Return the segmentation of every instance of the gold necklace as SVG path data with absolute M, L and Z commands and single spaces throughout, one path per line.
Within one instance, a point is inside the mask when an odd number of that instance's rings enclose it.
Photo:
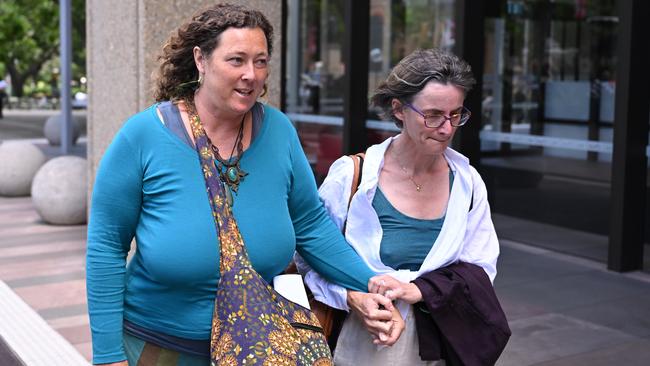
M 422 185 L 417 183 L 413 178 L 413 175 L 408 173 L 407 169 L 401 164 L 394 149 L 392 149 L 395 160 L 401 169 L 407 176 L 409 180 L 413 183 L 415 187 L 417 192 L 420 192 L 422 188 Z

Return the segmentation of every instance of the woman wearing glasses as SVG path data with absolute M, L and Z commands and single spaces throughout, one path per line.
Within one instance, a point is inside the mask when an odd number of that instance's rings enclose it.
M 383 118 L 394 121 L 401 130 L 400 134 L 367 149 L 363 165 L 361 182 L 347 209 L 354 168 L 353 160 L 347 156 L 339 159 L 333 164 L 319 192 L 331 216 L 340 228 L 345 222 L 345 234 L 348 241 L 374 271 L 385 274 L 370 279 L 370 290 L 395 299 L 406 322 L 406 329 L 393 347 L 377 347 L 374 343 L 372 315 L 365 314 L 356 293 L 343 291 L 340 287 L 326 282 L 313 271 L 306 274 L 306 281 L 317 299 L 336 307 L 353 310 L 345 322 L 335 352 L 335 365 L 434 365 L 455 364 L 458 358 L 465 364 L 471 364 L 472 353 L 480 353 L 488 359 L 498 357 L 507 340 L 497 335 L 496 345 L 486 346 L 475 335 L 447 333 L 469 329 L 483 333 L 489 339 L 495 338 L 491 332 L 508 332 L 504 317 L 497 319 L 503 323 L 499 329 L 482 329 L 474 324 L 457 324 L 457 320 L 440 318 L 438 312 L 453 314 L 443 307 L 445 303 L 463 304 L 454 282 L 465 281 L 471 301 L 496 308 L 497 315 L 503 315 L 492 288 L 499 248 L 489 209 L 484 182 L 465 157 L 449 147 L 455 132 L 469 120 L 471 113 L 463 104 L 465 97 L 475 82 L 469 65 L 454 55 L 438 49 L 416 50 L 396 65 L 386 80 L 380 84 L 370 102 L 381 109 Z M 460 314 L 462 321 L 471 317 Z M 480 287 L 480 293 L 470 293 Z

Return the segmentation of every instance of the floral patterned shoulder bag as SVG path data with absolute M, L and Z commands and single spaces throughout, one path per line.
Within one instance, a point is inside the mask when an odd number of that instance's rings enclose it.
M 290 365 L 303 366 L 312 365 L 319 366 L 332 365 L 332 360 L 325 336 L 316 316 L 308 309 L 288 300 L 275 291 L 252 267 L 241 235 L 226 196 L 225 190 L 217 172 L 214 159 L 204 130 L 198 118 L 192 118 L 190 122 L 192 129 L 218 234 L 220 245 L 220 280 L 218 286 L 212 322 L 211 346 L 210 355 L 212 366 L 230 365 Z

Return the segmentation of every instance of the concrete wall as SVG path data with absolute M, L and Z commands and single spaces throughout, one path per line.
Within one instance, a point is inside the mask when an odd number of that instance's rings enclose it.
M 157 66 L 156 58 L 164 42 L 175 29 L 198 10 L 216 2 L 204 0 L 115 0 L 111 1 L 99 0 L 87 0 L 87 62 L 89 99 L 88 120 L 88 143 L 89 189 L 91 191 L 99 161 L 113 137 L 127 118 L 150 105 L 153 101 L 152 94 L 152 75 Z M 269 89 L 267 102 L 279 107 L 280 96 L 281 32 L 281 7 L 279 1 L 250 0 L 246 1 L 229 0 L 233 3 L 241 3 L 260 10 L 267 16 L 274 27 L 275 34 L 274 53 L 271 62 L 271 71 L 268 83 Z

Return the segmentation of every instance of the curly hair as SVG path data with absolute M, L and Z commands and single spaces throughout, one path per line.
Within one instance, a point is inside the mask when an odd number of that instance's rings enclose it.
M 465 95 L 469 92 L 476 82 L 474 78 L 469 64 L 455 55 L 441 49 L 435 48 L 431 49 L 418 49 L 405 57 L 395 66 L 385 81 L 381 82 L 371 99 L 371 104 L 381 109 L 379 114 L 382 119 L 393 121 L 400 129 L 404 125 L 394 114 L 392 100 L 397 99 L 405 103 L 410 103 L 415 95 L 423 89 L 429 81 L 435 81 L 444 84 L 450 84 L 463 90 Z
M 229 28 L 260 28 L 265 33 L 269 57 L 272 53 L 273 35 L 273 27 L 265 16 L 260 12 L 243 6 L 230 4 L 217 4 L 200 11 L 189 20 L 178 28 L 165 43 L 158 58 L 160 64 L 155 76 L 154 97 L 156 101 L 173 100 L 184 100 L 192 102 L 194 97 L 194 93 L 198 85 L 197 81 L 199 74 L 194 61 L 193 48 L 198 45 L 205 57 L 209 57 L 218 46 L 220 35 Z

